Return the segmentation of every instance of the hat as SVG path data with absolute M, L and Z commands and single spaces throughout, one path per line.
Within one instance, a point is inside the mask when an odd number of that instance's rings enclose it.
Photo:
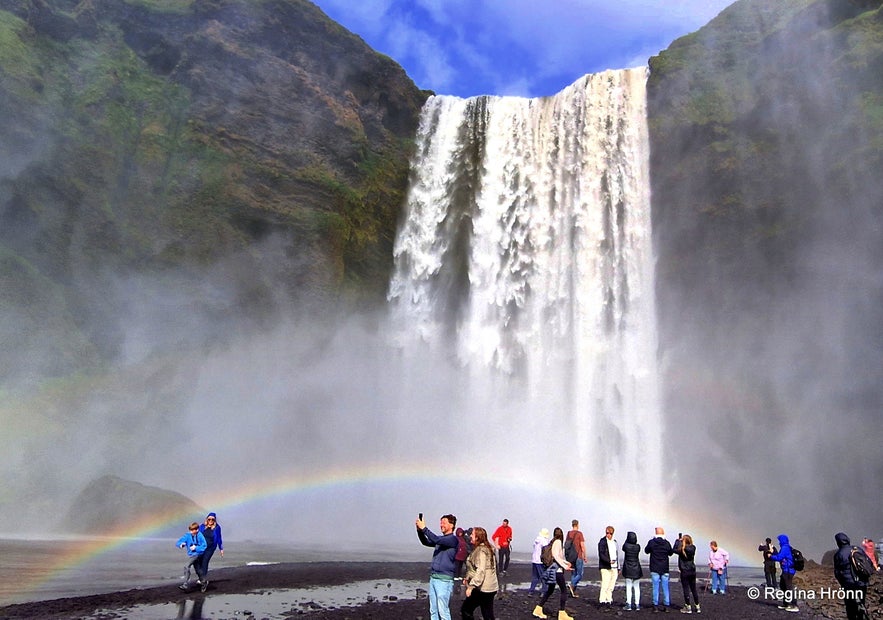
M 206 518 L 211 517 L 217 518 L 217 516 L 215 512 L 209 512 Z
M 548 529 L 546 528 L 542 528 L 539 533 L 540 536 L 544 538 L 548 538 L 550 534 Z

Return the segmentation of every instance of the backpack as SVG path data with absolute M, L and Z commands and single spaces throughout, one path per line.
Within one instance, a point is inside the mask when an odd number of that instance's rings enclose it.
M 873 563 L 864 550 L 856 546 L 852 546 L 850 551 L 849 560 L 850 566 L 854 577 L 857 581 L 864 582 L 868 582 L 872 574 L 875 574 Z
M 791 551 L 792 553 L 793 568 L 797 571 L 803 571 L 805 567 L 805 560 L 804 556 L 801 551 L 797 549 L 792 547 Z
M 552 553 L 552 545 L 553 541 L 550 541 L 547 545 L 543 546 L 541 552 L 541 561 L 544 567 L 548 568 L 554 563 L 554 559 Z
M 577 547 L 574 543 L 575 536 L 568 536 L 565 541 L 564 546 L 564 557 L 571 565 L 575 564 L 578 557 L 578 552 Z

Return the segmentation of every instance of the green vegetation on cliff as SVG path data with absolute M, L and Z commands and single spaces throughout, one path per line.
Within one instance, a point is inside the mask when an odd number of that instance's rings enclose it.
M 0 292 L 0 307 L 16 320 L 5 333 L 34 334 L 53 324 L 56 354 L 26 345 L 20 356 L 7 356 L 0 379 L 57 374 L 114 360 L 125 351 L 129 316 L 146 289 L 176 301 L 149 320 L 165 322 L 173 332 L 176 313 L 197 311 L 218 328 L 199 337 L 205 342 L 222 339 L 241 317 L 255 325 L 277 313 L 332 304 L 377 304 L 384 296 L 398 211 L 404 199 L 411 140 L 426 93 L 417 89 L 395 62 L 376 53 L 304 0 L 193 0 L 97 0 L 53 3 L 19 0 L 0 0 L 0 97 L 6 114 L 0 120 L 0 248 L 7 268 L 0 276 L 12 284 Z M 40 311 L 35 313 L 9 292 L 40 288 Z M 162 347 L 199 344 L 189 332 L 169 336 Z M 8 351 L 14 341 L 5 335 L 0 345 Z

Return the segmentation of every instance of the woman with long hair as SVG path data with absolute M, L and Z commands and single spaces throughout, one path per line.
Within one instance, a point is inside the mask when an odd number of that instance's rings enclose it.
M 684 606 L 681 611 L 683 613 L 701 613 L 699 603 L 696 583 L 697 575 L 697 571 L 695 563 L 695 557 L 696 549 L 692 538 L 689 534 L 685 534 L 676 541 L 673 549 L 678 558 L 678 568 L 683 591 L 684 601 Z M 693 604 L 691 609 L 690 601 L 691 592 Z
M 556 527 L 553 532 L 551 552 L 554 560 L 544 574 L 544 579 L 548 585 L 546 591 L 533 612 L 533 616 L 542 619 L 547 618 L 543 610 L 543 606 L 549 598 L 557 585 L 560 590 L 558 620 L 574 620 L 567 613 L 565 609 L 568 594 L 567 593 L 564 575 L 564 570 L 571 570 L 571 565 L 564 557 L 563 545 L 564 537 L 563 531 L 560 527 Z
M 498 590 L 494 548 L 488 540 L 487 531 L 481 527 L 473 527 L 470 539 L 473 549 L 466 560 L 466 575 L 464 579 L 464 584 L 466 588 L 466 596 L 461 606 L 461 619 L 466 620 L 472 620 L 474 616 L 474 610 L 480 607 L 483 620 L 495 620 L 493 606 L 494 598 Z

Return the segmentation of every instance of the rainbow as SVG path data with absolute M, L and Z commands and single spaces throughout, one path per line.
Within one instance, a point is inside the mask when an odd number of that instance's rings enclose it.
M 236 488 L 206 493 L 193 498 L 199 504 L 219 513 L 219 521 L 224 522 L 224 513 L 260 501 L 316 492 L 333 496 L 384 485 L 414 485 L 420 488 L 430 488 L 446 483 L 458 486 L 486 485 L 517 496 L 529 491 L 567 496 L 577 505 L 590 507 L 581 518 L 590 533 L 608 523 L 647 523 L 649 515 L 660 515 L 657 522 L 665 526 L 673 523 L 667 532 L 669 539 L 674 537 L 673 527 L 692 534 L 698 549 L 697 556 L 702 557 L 708 541 L 716 537 L 730 550 L 734 565 L 756 565 L 758 554 L 752 551 L 761 533 L 745 531 L 730 520 L 716 518 L 700 522 L 696 519 L 704 511 L 673 508 L 661 514 L 658 507 L 648 506 L 644 499 L 619 492 L 612 499 L 579 488 L 562 486 L 551 487 L 537 479 L 514 479 L 497 474 L 476 475 L 476 471 L 449 467 L 441 475 L 436 468 L 420 464 L 405 467 L 400 464 L 362 464 L 355 467 L 331 467 L 317 471 L 291 473 L 272 479 L 243 484 Z M 28 582 L 22 584 L 21 593 L 27 593 L 52 580 L 55 575 L 72 570 L 104 554 L 141 539 L 154 537 L 160 531 L 179 524 L 184 532 L 184 521 L 192 518 L 192 512 L 168 512 L 143 518 L 105 536 L 66 541 L 58 558 Z M 409 523 L 414 515 L 401 516 L 407 507 L 403 505 L 401 510 L 393 510 L 397 522 L 403 519 Z M 556 516 L 563 526 L 569 524 L 569 514 Z M 529 540 L 532 540 L 540 526 L 538 521 L 536 529 L 530 526 Z M 639 540 L 652 535 L 652 531 L 639 532 Z M 459 499 L 460 505 L 471 503 L 470 496 Z M 598 519 L 592 515 L 617 515 Z M 621 526 L 621 530 L 638 528 L 631 526 Z M 432 527 L 434 517 L 426 517 Z

